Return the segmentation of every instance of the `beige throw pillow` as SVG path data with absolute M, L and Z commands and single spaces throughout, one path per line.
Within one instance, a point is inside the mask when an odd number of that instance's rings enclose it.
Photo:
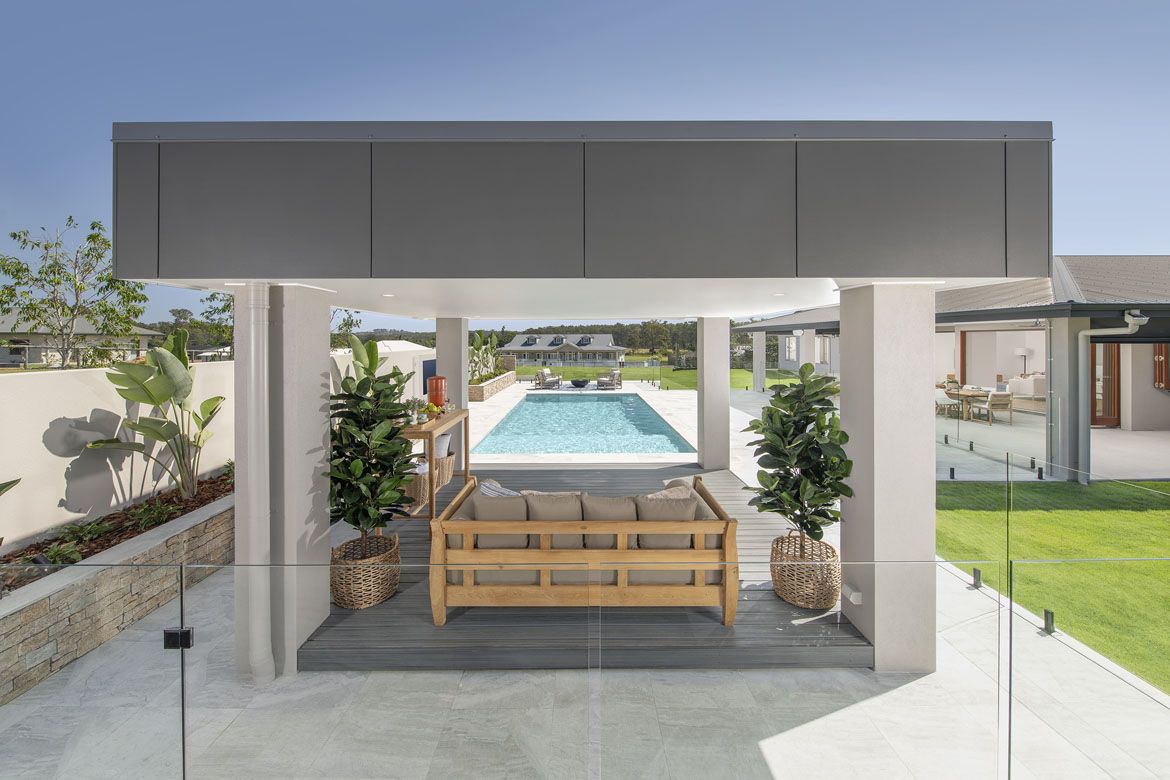
M 578 522 L 582 521 L 582 510 L 581 499 L 578 494 L 551 494 L 529 493 L 524 496 L 527 503 L 529 521 Z M 583 549 L 583 535 L 578 534 L 553 534 L 551 544 L 553 549 Z M 540 549 L 540 535 L 531 535 L 529 545 L 533 549 Z
M 639 496 L 635 498 L 638 521 L 679 521 L 694 520 L 698 501 L 693 498 L 652 498 L 645 496 Z M 638 545 L 639 549 L 691 549 L 691 536 L 687 534 L 638 534 Z
M 612 497 L 583 495 L 581 499 L 583 518 L 586 522 L 597 521 L 637 521 L 637 506 L 633 497 Z M 584 540 L 586 549 L 616 549 L 616 535 L 586 534 Z M 637 534 L 630 534 L 627 541 L 629 549 L 637 549 Z

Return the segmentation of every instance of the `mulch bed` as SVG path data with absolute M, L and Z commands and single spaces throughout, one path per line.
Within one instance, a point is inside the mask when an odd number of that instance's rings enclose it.
M 83 556 L 83 560 L 152 529 L 142 529 L 128 514 L 128 510 L 148 501 L 157 501 L 174 509 L 170 519 L 175 519 L 233 492 L 234 484 L 231 474 L 225 473 L 218 476 L 200 480 L 196 496 L 185 500 L 176 489 L 146 499 L 123 509 L 89 521 L 109 523 L 113 528 L 110 532 L 88 542 L 78 542 L 77 546 Z M 32 566 L 1 578 L 0 589 L 9 590 L 28 584 L 61 568 L 58 564 L 53 566 Z M 23 564 L 33 557 L 39 554 L 57 540 L 46 540 L 7 554 L 0 556 L 0 564 Z

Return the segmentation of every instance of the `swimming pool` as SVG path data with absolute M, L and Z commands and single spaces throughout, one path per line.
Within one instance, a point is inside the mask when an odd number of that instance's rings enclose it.
M 525 396 L 487 435 L 472 451 L 478 454 L 610 453 L 694 453 L 695 449 L 637 394 L 566 393 Z

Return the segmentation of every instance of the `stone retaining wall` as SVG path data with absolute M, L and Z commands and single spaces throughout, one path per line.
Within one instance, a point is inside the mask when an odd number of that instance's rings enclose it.
M 81 564 L 69 566 L 0 598 L 0 705 L 8 703 L 58 670 L 109 640 L 129 626 L 177 596 L 180 566 L 197 564 L 224 565 L 234 561 L 234 496 L 227 496 L 93 556 Z M 215 568 L 198 568 L 185 571 L 185 581 L 190 585 L 213 573 Z
M 472 384 L 468 386 L 468 400 L 474 402 L 481 402 L 487 400 L 507 387 L 515 384 L 517 380 L 515 371 L 510 371 L 481 384 Z

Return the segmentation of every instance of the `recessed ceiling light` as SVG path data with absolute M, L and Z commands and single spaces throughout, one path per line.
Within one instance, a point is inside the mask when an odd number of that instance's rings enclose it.
M 773 293 L 773 296 L 776 297 L 784 297 L 785 295 L 785 293 Z
M 225 282 L 223 286 L 232 287 L 242 287 L 246 286 L 246 282 Z
M 382 297 L 387 298 L 391 298 L 395 297 L 395 294 L 391 293 L 384 293 L 383 292 Z

